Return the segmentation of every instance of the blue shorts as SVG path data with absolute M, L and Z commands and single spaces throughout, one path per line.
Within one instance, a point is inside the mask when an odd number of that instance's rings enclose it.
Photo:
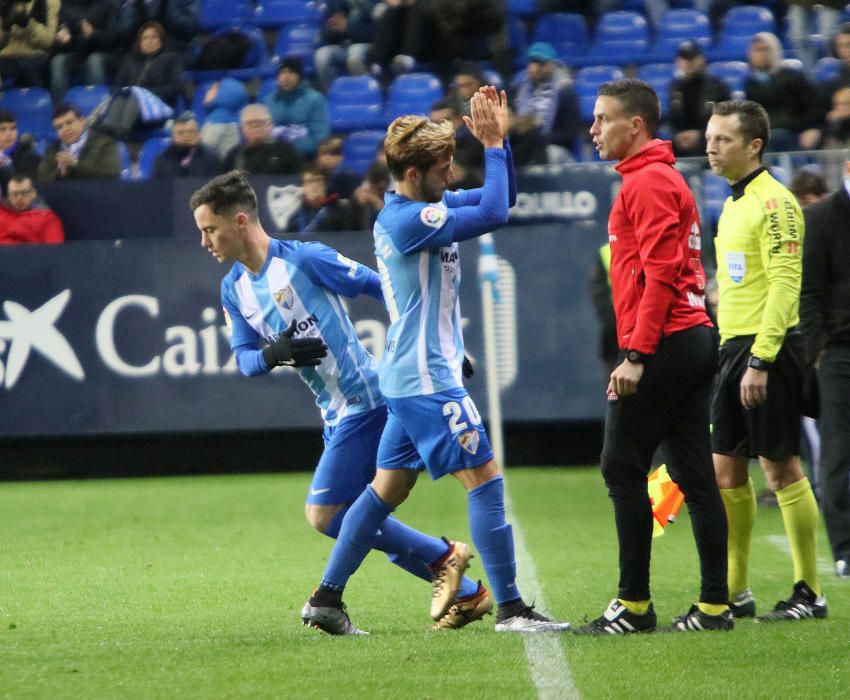
M 377 465 L 383 469 L 414 469 L 420 471 L 426 468 L 434 480 L 458 470 L 480 466 L 494 458 L 482 420 L 472 399 L 464 388 L 454 388 L 437 394 L 393 399 L 385 397 L 389 410 L 389 416 L 378 448 Z
M 387 410 L 384 405 L 373 410 L 345 417 L 336 426 L 325 426 L 323 436 L 325 447 L 314 474 L 306 502 L 316 505 L 352 504 L 374 477 L 376 468 L 376 456 L 378 444 L 387 419 Z

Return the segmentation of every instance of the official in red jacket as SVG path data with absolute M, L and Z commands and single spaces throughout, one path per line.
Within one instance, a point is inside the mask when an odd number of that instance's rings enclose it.
M 11 245 L 25 243 L 64 243 L 64 233 L 60 218 L 38 198 L 38 194 L 31 179 L 25 176 L 15 176 L 8 183 L 6 200 L 0 203 L 0 245 Z
M 653 454 L 660 445 L 664 450 L 669 473 L 685 494 L 700 560 L 701 588 L 697 605 L 673 620 L 672 630 L 732 629 L 734 623 L 727 604 L 727 527 L 724 508 L 714 476 L 709 436 L 709 397 L 717 359 L 717 344 L 705 307 L 705 278 L 700 258 L 700 229 L 695 201 L 681 174 L 675 169 L 671 143 L 652 138 L 660 117 L 659 99 L 650 86 L 636 79 L 605 83 L 598 92 L 590 134 L 602 160 L 618 160 L 616 167 L 624 180 L 609 217 L 612 289 L 621 359 L 610 376 L 601 470 L 614 506 L 619 545 L 620 580 L 618 594 L 601 617 L 575 631 L 580 634 L 622 634 L 655 630 L 656 619 L 649 588 L 653 512 L 646 485 Z

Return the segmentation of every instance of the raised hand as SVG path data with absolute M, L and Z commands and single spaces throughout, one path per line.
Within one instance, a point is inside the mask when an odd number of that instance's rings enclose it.
M 508 106 L 507 95 L 505 91 L 497 91 L 495 87 L 487 85 L 480 88 L 480 91 L 493 106 L 497 117 L 502 135 L 503 140 L 508 138 L 510 126 L 510 116 Z
M 479 91 L 474 94 L 470 101 L 470 117 L 464 116 L 464 121 L 472 134 L 480 141 L 485 148 L 501 148 L 503 139 L 501 133 L 501 127 L 497 114 L 498 106 L 488 99 L 483 92 Z

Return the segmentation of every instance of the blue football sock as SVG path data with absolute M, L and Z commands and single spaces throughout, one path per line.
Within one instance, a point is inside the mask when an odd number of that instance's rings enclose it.
M 358 498 L 351 506 L 343 520 L 338 537 L 323 575 L 321 586 L 334 590 L 343 590 L 349 578 L 357 569 L 373 546 L 381 526 L 393 509 L 380 499 L 371 486 L 367 486 Z
M 428 565 L 444 555 L 447 551 L 446 542 L 419 532 L 390 516 L 383 523 L 372 548 L 385 552 L 392 563 L 426 581 L 430 582 L 433 575 Z M 323 533 L 335 539 L 338 535 L 344 518 L 350 507 L 349 505 L 337 512 Z M 471 596 L 477 592 L 477 583 L 464 576 L 458 593 L 459 597 Z
M 473 541 L 480 555 L 497 603 L 501 604 L 507 601 L 517 600 L 521 596 L 516 585 L 516 569 L 512 528 L 505 522 L 504 495 L 504 485 L 502 476 L 498 476 L 468 491 L 468 501 L 470 529 Z

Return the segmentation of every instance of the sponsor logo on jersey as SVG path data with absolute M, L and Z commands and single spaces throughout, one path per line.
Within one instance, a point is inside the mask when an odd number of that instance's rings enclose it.
M 422 209 L 420 213 L 420 219 L 425 225 L 436 229 L 442 226 L 447 216 L 446 212 L 438 208 L 429 206 Z
M 273 294 L 274 299 L 277 304 L 282 306 L 286 309 L 291 311 L 294 306 L 294 293 L 291 286 L 287 286 L 287 287 L 278 291 Z
M 475 455 L 478 449 L 480 441 L 480 436 L 477 430 L 469 430 L 458 435 L 457 440 L 459 444 L 464 450 L 470 454 Z
M 776 199 L 774 198 L 770 198 L 772 199 L 768 199 L 765 203 L 765 208 L 769 210 L 773 210 L 778 208 L 778 203 Z
M 744 252 L 726 252 L 727 272 L 732 282 L 739 285 L 744 279 L 746 272 L 746 260 Z

